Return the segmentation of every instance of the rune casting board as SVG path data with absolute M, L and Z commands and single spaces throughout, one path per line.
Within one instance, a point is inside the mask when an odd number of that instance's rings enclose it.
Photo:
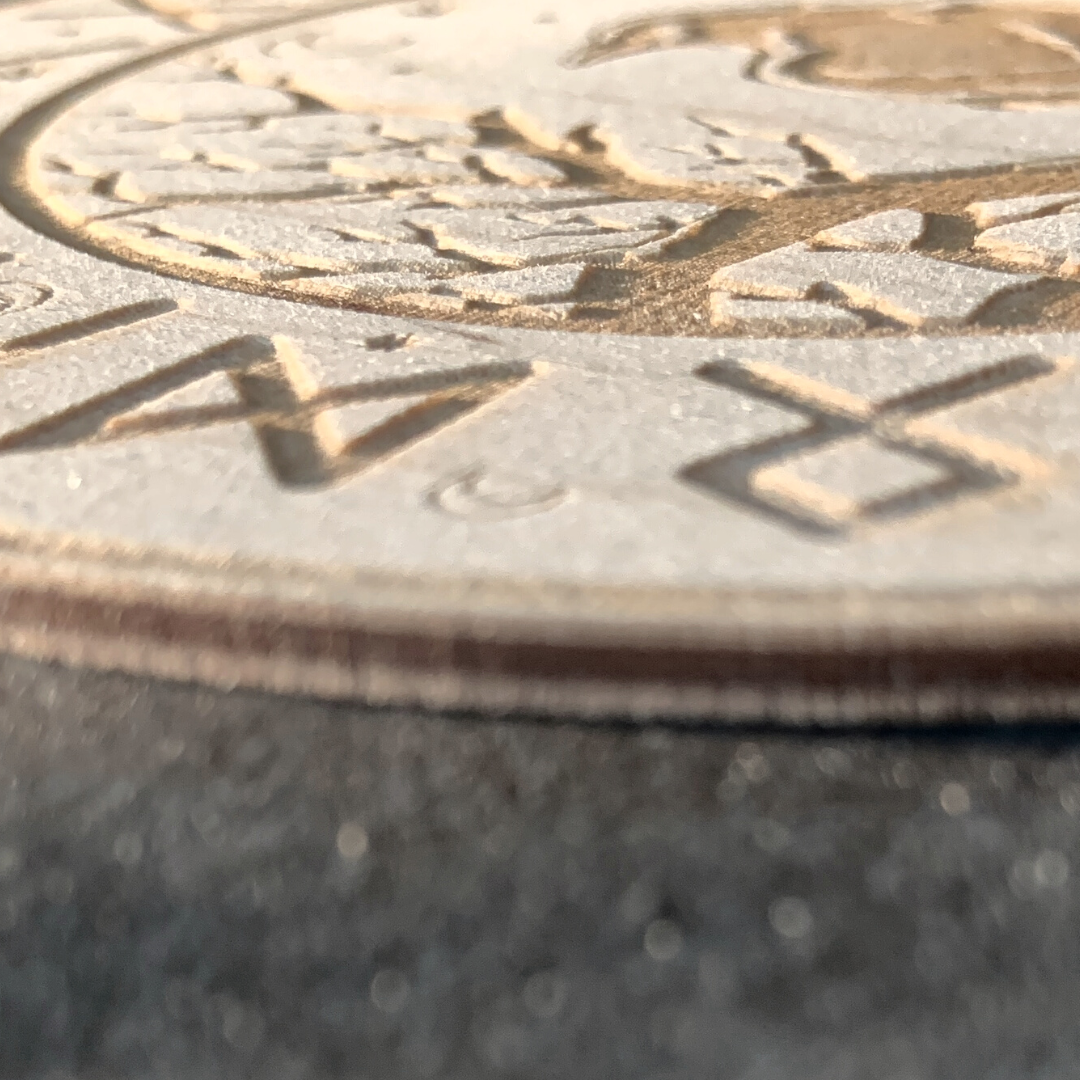
M 387 701 L 612 714 L 814 719 L 1080 712 L 1080 6 L 861 4 L 824 8 L 654 0 L 462 0 L 394 4 L 160 0 L 0 2 L 0 646 L 33 655 L 216 682 Z

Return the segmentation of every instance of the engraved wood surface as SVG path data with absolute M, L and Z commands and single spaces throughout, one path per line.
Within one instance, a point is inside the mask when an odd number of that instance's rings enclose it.
M 1080 295 L 1080 54 L 1071 9 L 871 5 L 849 11 L 689 11 L 674 2 L 200 5 L 32 0 L 0 7 L 0 379 L 0 515 L 5 535 L 3 644 L 34 653 L 284 689 L 505 707 L 718 715 L 765 708 L 787 717 L 1077 708 L 1069 670 L 1077 633 Z

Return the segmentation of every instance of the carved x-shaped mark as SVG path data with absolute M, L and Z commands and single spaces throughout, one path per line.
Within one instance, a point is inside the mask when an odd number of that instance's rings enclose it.
M 843 535 L 860 523 L 899 518 L 967 495 L 1013 485 L 1023 478 L 1046 470 L 1042 463 L 1025 452 L 985 440 L 936 429 L 917 420 L 924 415 L 1047 375 L 1059 368 L 1056 362 L 1034 355 L 1023 355 L 877 403 L 768 364 L 723 362 L 706 365 L 697 372 L 699 377 L 804 415 L 809 422 L 805 427 L 698 461 L 682 470 L 682 477 L 695 485 L 801 530 L 822 535 Z M 779 466 L 834 444 L 860 438 L 937 467 L 943 478 L 863 502 L 834 499 L 816 485 L 778 476 Z
M 236 338 L 0 438 L 0 452 L 25 452 L 201 428 L 244 420 L 254 428 L 270 471 L 282 485 L 294 488 L 322 487 L 358 474 L 379 461 L 456 420 L 522 382 L 533 371 L 529 364 L 492 364 L 324 389 L 317 385 L 294 345 L 285 338 L 251 336 Z M 349 442 L 339 437 L 329 414 L 335 409 L 351 404 L 423 397 Z M 190 384 L 222 371 L 230 377 L 237 399 L 235 403 L 188 407 L 165 407 L 149 413 L 143 408 Z

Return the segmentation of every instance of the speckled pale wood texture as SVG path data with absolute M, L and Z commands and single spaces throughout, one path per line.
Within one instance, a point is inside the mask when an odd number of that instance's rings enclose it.
M 726 341 L 504 330 L 396 319 L 208 289 L 91 258 L 4 217 L 0 225 L 7 293 L 0 415 L 0 518 L 6 526 L 3 644 L 30 653 L 214 681 L 390 700 L 603 714 L 771 715 L 787 719 L 1075 712 L 1078 561 L 1076 477 L 1079 334 Z M 416 53 L 392 90 L 456 123 L 497 101 L 506 113 L 527 89 L 538 139 L 592 122 L 617 145 L 670 164 L 655 134 L 680 110 L 709 108 L 716 76 L 731 67 L 724 107 L 792 129 L 830 131 L 851 174 L 993 165 L 1005 151 L 1044 160 L 1075 150 L 1075 115 L 1067 108 L 1021 116 L 860 95 L 847 96 L 851 136 L 837 130 L 836 95 L 742 80 L 729 49 L 684 49 L 674 69 L 661 53 L 563 75 L 552 61 L 596 24 L 640 13 L 634 4 L 558 5 L 554 24 L 531 7 L 476 3 L 429 20 L 388 8 L 340 17 L 352 40 L 377 40 L 408 17 Z M 912 323 L 968 319 L 987 297 L 983 282 L 1022 287 L 1030 278 L 933 262 L 915 253 L 809 252 L 806 257 L 869 263 L 857 286 L 902 306 L 914 286 L 888 269 L 912 261 L 979 284 L 944 311 L 910 305 Z M 527 192 L 521 224 L 627 232 L 654 223 L 634 202 L 598 226 L 599 192 L 581 223 L 542 216 L 554 178 L 496 158 L 486 165 Z M 109 89 L 118 109 L 222 105 L 212 92 L 188 97 L 188 80 L 155 83 L 151 65 Z M 39 96 L 119 57 L 91 51 L 2 107 L 15 119 Z M 359 93 L 345 65 L 320 58 L 293 89 L 315 97 Z M 473 210 L 447 218 L 453 197 L 418 225 L 437 237 L 487 236 Z M 256 66 L 266 57 L 238 37 L 215 47 Z M 153 32 L 131 51 L 192 33 L 148 20 Z M 853 223 L 840 243 L 874 247 L 874 225 Z M 253 251 L 256 280 L 273 280 L 283 265 Z M 366 68 L 384 103 L 391 92 L 381 57 Z M 262 96 L 270 125 L 285 94 L 236 83 Z M 191 243 L 183 228 L 154 217 L 174 244 Z M 644 96 L 656 106 L 656 125 L 632 105 Z M 520 81 L 530 71 L 544 72 L 543 92 Z M 122 17 L 119 9 L 97 4 L 94 18 Z M 422 160 L 456 169 L 451 152 Z M 26 192 L 6 192 L 21 214 Z

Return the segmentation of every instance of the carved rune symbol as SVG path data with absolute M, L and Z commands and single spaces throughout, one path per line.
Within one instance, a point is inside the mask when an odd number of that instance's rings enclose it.
M 681 471 L 682 478 L 714 494 L 769 515 L 801 531 L 841 537 L 859 524 L 893 520 L 969 495 L 1008 487 L 1046 468 L 1023 451 L 939 429 L 920 419 L 924 415 L 1048 375 L 1059 367 L 1054 361 L 1026 354 L 877 403 L 767 364 L 723 362 L 706 365 L 696 373 L 703 379 L 802 414 L 810 422 L 804 427 L 692 463 Z M 800 476 L 793 470 L 818 455 L 860 446 L 873 452 L 900 456 L 915 472 L 927 473 L 890 490 L 852 497 Z
M 232 339 L 137 381 L 81 403 L 0 439 L 0 452 L 24 452 L 92 444 L 240 422 L 253 426 L 268 469 L 283 486 L 295 489 L 317 489 L 343 481 L 455 421 L 524 381 L 532 373 L 530 364 L 492 364 L 323 389 L 318 386 L 295 347 L 287 338 L 248 336 Z M 401 410 L 350 440 L 341 437 L 333 421 L 332 412 L 348 405 L 406 399 Z M 236 402 L 170 408 L 166 396 L 218 373 L 227 375 L 235 392 Z M 147 410 L 160 400 L 165 407 Z

